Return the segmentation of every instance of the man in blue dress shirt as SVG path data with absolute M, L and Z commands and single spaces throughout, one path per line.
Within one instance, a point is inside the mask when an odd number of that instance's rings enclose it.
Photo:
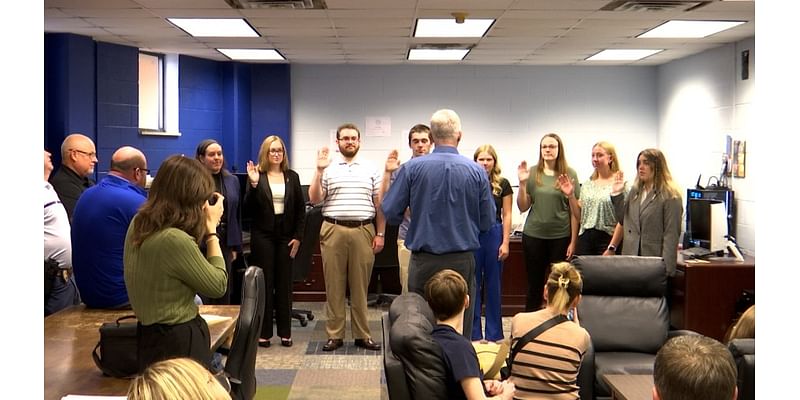
M 412 251 L 408 274 L 408 289 L 424 296 L 424 285 L 436 272 L 449 268 L 458 271 L 468 283 L 470 298 L 475 298 L 475 262 L 472 251 L 479 248 L 478 234 L 490 229 L 495 220 L 495 204 L 486 172 L 472 160 L 459 154 L 457 146 L 463 134 L 459 117 L 453 110 L 443 109 L 433 114 L 430 127 L 435 149 L 428 156 L 415 158 L 404 164 L 382 202 L 382 207 L 387 223 L 398 224 L 402 221 L 405 209 L 410 207 L 411 221 L 405 242 L 406 247 Z M 465 337 L 471 334 L 474 308 L 471 301 L 464 315 L 464 327 Z
M 133 147 L 125 146 L 117 150 L 112 156 L 109 173 L 100 183 L 86 190 L 79 199 L 75 208 L 72 224 L 72 262 L 78 287 L 82 295 L 82 299 L 87 306 L 93 308 L 118 308 L 130 306 L 124 279 L 123 252 L 125 239 L 129 224 L 139 208 L 146 200 L 145 184 L 148 173 L 146 158 L 141 151 Z

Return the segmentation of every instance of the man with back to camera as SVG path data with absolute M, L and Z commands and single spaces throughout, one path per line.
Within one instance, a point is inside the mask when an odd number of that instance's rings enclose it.
M 652 391 L 654 400 L 679 400 L 692 399 L 715 400 L 735 400 L 738 396 L 736 364 L 730 351 L 721 343 L 709 337 L 698 335 L 685 335 L 673 338 L 667 341 L 657 353 L 654 365 L 654 386 Z
M 67 136 L 62 143 L 61 148 L 62 165 L 57 172 L 50 177 L 50 182 L 67 212 L 71 223 L 76 204 L 83 191 L 95 184 L 88 176 L 94 172 L 95 165 L 98 161 L 95 145 L 89 137 L 79 133 L 74 133 Z
M 70 306 L 80 304 L 80 298 L 72 270 L 72 251 L 69 222 L 66 211 L 57 194 L 48 180 L 53 169 L 51 154 L 44 149 L 44 258 L 45 272 L 44 315 L 46 316 Z
M 410 222 L 410 210 L 406 209 L 403 220 L 398 229 L 397 247 L 399 270 L 399 276 L 403 294 L 408 292 L 408 268 L 411 256 L 411 252 L 405 245 L 405 240 Z M 426 155 L 430 152 L 430 148 L 432 144 L 430 128 L 426 125 L 422 124 L 417 124 L 410 129 L 408 136 L 408 145 L 412 152 L 412 158 Z M 393 150 L 387 158 L 382 184 L 381 192 L 384 197 L 391 184 L 395 181 L 400 164 L 397 150 Z
M 496 208 L 487 174 L 476 162 L 458 153 L 457 146 L 463 134 L 459 117 L 453 110 L 443 109 L 434 113 L 431 119 L 431 132 L 435 147 L 430 155 L 409 160 L 399 171 L 397 177 L 382 202 L 382 208 L 388 222 L 393 224 L 400 223 L 407 207 L 412 216 L 405 244 L 412 252 L 408 273 L 408 290 L 424 295 L 424 286 L 428 279 L 446 266 L 459 272 L 468 284 L 470 297 L 475 299 L 475 259 L 472 252 L 480 246 L 478 236 L 480 232 L 488 231 L 495 221 Z M 475 302 L 471 302 L 464 315 L 464 335 L 471 336 Z
M 115 151 L 111 160 L 109 173 L 100 183 L 86 190 L 79 199 L 75 208 L 72 224 L 73 264 L 76 281 L 84 302 L 89 308 L 124 308 L 130 306 L 124 279 L 123 254 L 125 239 L 130 222 L 146 199 L 145 185 L 148 172 L 146 159 L 143 153 L 134 147 L 124 146 Z
M 331 163 L 328 147 L 324 147 L 318 151 L 316 172 L 309 188 L 309 200 L 316 205 L 322 202 L 323 222 L 320 231 L 320 245 L 326 290 L 327 334 L 329 339 L 323 347 L 323 351 L 333 351 L 342 346 L 345 333 L 345 294 L 349 284 L 351 303 L 351 328 L 355 345 L 370 350 L 380 350 L 380 345 L 372 340 L 367 319 L 367 292 L 374 261 L 374 255 L 384 249 L 385 223 L 380 207 L 381 174 L 379 169 L 370 163 L 356 157 L 360 147 L 360 132 L 354 124 L 344 124 L 337 128 L 336 138 L 341 158 Z M 371 221 L 375 217 L 375 226 Z

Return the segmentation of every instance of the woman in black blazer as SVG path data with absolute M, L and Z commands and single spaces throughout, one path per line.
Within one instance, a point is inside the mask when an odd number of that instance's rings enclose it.
M 258 165 L 248 160 L 247 167 L 249 185 L 245 197 L 245 206 L 252 218 L 251 225 L 251 263 L 263 269 L 266 283 L 266 303 L 259 345 L 263 347 L 269 347 L 273 331 L 273 311 L 277 327 L 277 332 L 283 346 L 292 346 L 291 329 L 292 281 L 292 260 L 297 253 L 303 233 L 305 214 L 305 203 L 301 188 L 298 174 L 289 168 L 285 145 L 280 137 L 272 135 L 263 140 L 258 157 Z

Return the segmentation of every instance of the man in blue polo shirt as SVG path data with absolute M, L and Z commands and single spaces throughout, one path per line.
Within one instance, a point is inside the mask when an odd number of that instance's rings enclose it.
M 145 185 L 148 172 L 146 158 L 140 150 L 129 146 L 118 148 L 112 156 L 109 173 L 100 183 L 86 190 L 79 199 L 75 208 L 72 224 L 72 258 L 76 281 L 84 302 L 89 308 L 118 308 L 129 307 L 129 301 L 123 274 L 123 252 L 125 239 L 129 224 L 141 205 L 146 201 Z
M 396 178 L 382 202 L 382 207 L 387 223 L 398 224 L 402 221 L 406 207 L 410 208 L 411 220 L 405 242 L 406 246 L 412 253 L 408 270 L 408 290 L 424 295 L 424 286 L 430 277 L 442 269 L 450 268 L 460 273 L 468 284 L 470 297 L 475 299 L 475 261 L 472 251 L 480 247 L 478 233 L 488 231 L 495 222 L 495 204 L 486 172 L 472 160 L 459 154 L 457 146 L 462 136 L 461 120 L 453 110 L 442 109 L 433 114 L 430 127 L 435 150 L 427 156 L 414 158 L 400 168 Z M 471 333 L 474 309 L 474 301 L 470 303 L 464 315 L 463 331 L 468 338 Z

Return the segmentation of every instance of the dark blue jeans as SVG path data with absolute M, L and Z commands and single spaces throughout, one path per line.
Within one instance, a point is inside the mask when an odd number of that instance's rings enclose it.
M 485 339 L 496 342 L 503 339 L 503 333 L 501 307 L 501 285 L 503 264 L 498 258 L 499 248 L 503 239 L 503 223 L 496 223 L 489 231 L 480 233 L 479 238 L 481 247 L 474 252 L 476 263 L 475 271 L 476 291 L 476 296 L 470 299 L 475 302 L 475 309 L 471 340 L 479 340 L 484 338 L 481 326 L 481 303 L 485 304 L 486 328 Z M 482 301 L 485 296 L 485 302 Z

